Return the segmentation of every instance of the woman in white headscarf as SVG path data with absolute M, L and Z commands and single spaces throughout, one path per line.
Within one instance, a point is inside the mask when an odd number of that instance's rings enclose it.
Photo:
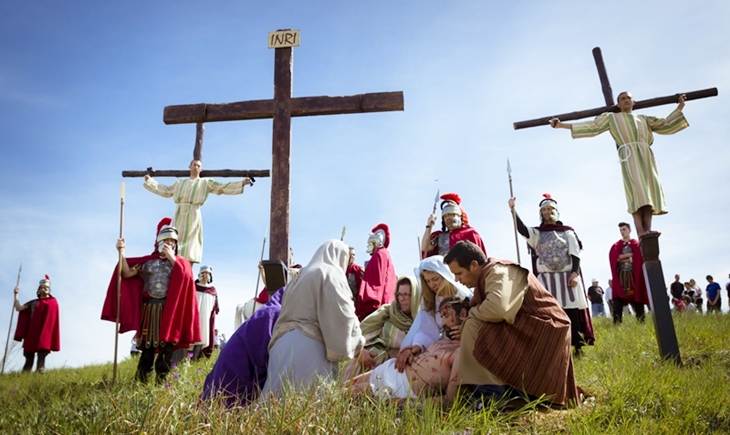
M 337 377 L 338 362 L 350 359 L 361 350 L 365 341 L 362 335 L 351 297 L 352 293 L 349 287 L 345 273 L 348 264 L 349 246 L 338 240 L 331 240 L 324 243 L 315 253 L 310 262 L 288 286 L 282 302 L 281 312 L 275 325 L 269 347 L 269 360 L 267 381 L 262 392 L 262 399 L 271 394 L 280 395 L 287 384 L 294 388 L 309 388 L 317 384 L 320 379 Z
M 434 255 L 423 260 L 415 270 L 415 274 L 419 277 L 421 286 L 421 307 L 411 327 L 403 341 L 396 362 L 396 367 L 400 372 L 417 355 L 423 352 L 428 347 L 440 339 L 442 322 L 438 307 L 443 299 L 457 294 L 471 298 L 473 294 L 469 289 L 457 282 L 448 267 L 444 264 L 442 255 Z

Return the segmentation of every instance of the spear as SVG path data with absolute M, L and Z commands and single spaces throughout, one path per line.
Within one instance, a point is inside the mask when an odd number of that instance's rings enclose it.
M 418 256 L 420 262 L 423 254 L 422 255 L 422 251 L 420 235 L 417 228 L 416 232 L 417 234 L 418 252 Z
M 521 263 L 520 256 L 517 231 L 517 226 L 516 213 L 513 207 L 511 210 L 513 221 L 515 241 L 517 256 L 518 263 Z M 510 163 L 508 158 L 507 163 L 507 170 L 509 183 L 510 193 L 510 198 L 514 198 L 511 172 L 511 168 Z
M 122 269 L 122 252 L 120 249 L 119 252 L 117 278 L 116 305 L 115 332 L 114 357 L 113 370 L 113 376 L 112 383 L 115 383 L 117 376 L 118 344 L 120 316 L 121 291 Z M 123 236 L 124 208 L 125 192 L 125 185 L 122 180 L 120 188 L 120 217 L 119 238 L 121 239 Z
M 11 310 L 10 323 L 6 343 L 4 355 L 2 362 L 2 367 L 0 370 L 0 374 L 4 373 L 4 369 L 8 351 L 9 341 L 13 320 L 15 310 L 15 306 L 13 302 L 13 306 Z M 22 262 L 20 265 L 16 282 L 16 289 L 19 285 L 19 282 L 22 270 Z
M 433 214 L 435 214 L 437 208 L 438 202 L 440 198 L 440 190 L 441 189 L 437 190 L 437 193 L 435 197 L 434 202 L 432 213 Z
M 263 238 L 262 249 L 260 257 L 260 261 L 259 266 L 263 260 L 264 252 L 266 244 L 268 227 L 265 228 L 265 233 Z M 262 273 L 260 268 L 257 277 L 257 281 L 256 288 L 254 296 L 254 300 L 258 295 L 259 291 L 259 286 L 261 275 Z
M 344 237 L 346 232 L 346 226 L 343 226 L 341 233 L 341 239 L 339 240 L 344 241 Z

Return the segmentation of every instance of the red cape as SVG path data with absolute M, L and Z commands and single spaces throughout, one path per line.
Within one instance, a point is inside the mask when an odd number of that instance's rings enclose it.
M 47 298 L 38 299 L 32 315 L 30 309 L 19 312 L 18 322 L 14 338 L 15 341 L 24 341 L 23 346 L 24 352 L 36 352 L 40 350 L 55 351 L 60 351 L 60 339 L 59 310 L 57 301 L 52 295 Z
M 160 323 L 159 337 L 166 342 L 173 343 L 179 348 L 187 348 L 192 343 L 201 341 L 200 331 L 199 312 L 196 295 L 196 289 L 190 263 L 182 257 L 176 256 L 176 261 L 171 274 L 169 287 Z M 140 326 L 140 315 L 144 282 L 139 274 L 133 277 L 121 280 L 120 327 L 119 332 L 137 331 Z M 117 267 L 115 268 L 110 281 L 100 319 L 115 322 L 116 318 Z M 156 252 L 148 256 L 132 258 L 127 258 L 127 262 L 130 268 L 147 261 L 160 258 L 160 254 Z
M 609 258 L 612 275 L 612 297 L 624 300 L 626 302 L 639 302 L 649 306 L 649 300 L 643 273 L 643 256 L 637 240 L 631 238 L 629 245 L 633 254 L 633 263 L 634 281 L 637 288 L 633 295 L 627 296 L 624 291 L 618 273 L 618 259 L 625 244 L 624 240 L 620 240 L 612 245 L 609 254 Z
M 486 248 L 478 232 L 473 228 L 466 224 L 464 224 L 459 228 L 449 232 L 449 248 L 452 248 L 458 241 L 467 240 L 472 242 L 479 246 L 486 256 L 488 257 Z M 434 255 L 438 255 L 438 246 L 434 246 L 434 248 L 427 252 L 423 258 L 429 257 Z M 438 230 L 431 233 L 430 239 L 433 240 L 442 232 Z
M 376 250 L 372 255 L 365 269 L 359 290 L 358 299 L 356 306 L 356 314 L 361 321 L 371 313 L 378 309 L 381 305 L 389 303 L 393 301 L 397 281 L 397 277 L 391 256 L 386 248 L 382 247 Z

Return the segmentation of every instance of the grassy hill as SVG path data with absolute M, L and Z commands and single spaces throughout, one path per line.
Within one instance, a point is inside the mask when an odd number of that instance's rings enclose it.
M 227 410 L 214 403 L 201 403 L 197 400 L 203 381 L 213 362 L 184 363 L 175 368 L 166 385 L 141 385 L 132 381 L 137 360 L 127 359 L 120 364 L 119 379 L 115 386 L 110 385 L 111 364 L 73 369 L 48 370 L 45 375 L 12 373 L 0 377 L 0 434 L 198 434 L 269 433 L 374 434 L 397 433 L 450 434 L 513 433 L 536 434 L 675 434 L 730 433 L 730 315 L 705 316 L 682 314 L 674 317 L 683 363 L 681 367 L 660 360 L 651 318 L 639 325 L 633 317 L 626 318 L 623 324 L 615 328 L 607 318 L 595 321 L 597 345 L 587 349 L 587 356 L 575 362 L 578 384 L 595 395 L 579 408 L 567 411 L 543 411 L 532 403 L 515 412 L 507 413 L 490 410 L 475 412 L 465 404 L 445 413 L 430 406 L 399 408 L 391 403 L 366 399 L 353 399 L 339 386 L 324 386 L 320 391 L 288 395 L 284 400 L 243 409 Z

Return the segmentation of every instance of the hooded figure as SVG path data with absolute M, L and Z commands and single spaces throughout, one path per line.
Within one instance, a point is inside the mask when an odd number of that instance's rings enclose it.
M 361 350 L 365 342 L 355 313 L 345 272 L 348 263 L 349 249 L 343 241 L 329 240 L 319 247 L 309 263 L 288 286 L 282 302 L 281 313 L 276 323 L 269 346 L 269 361 L 266 384 L 262 393 L 264 399 L 270 394 L 280 395 L 286 385 L 295 389 L 312 387 L 320 382 L 322 378 L 333 379 L 338 375 L 338 362 L 350 359 Z

